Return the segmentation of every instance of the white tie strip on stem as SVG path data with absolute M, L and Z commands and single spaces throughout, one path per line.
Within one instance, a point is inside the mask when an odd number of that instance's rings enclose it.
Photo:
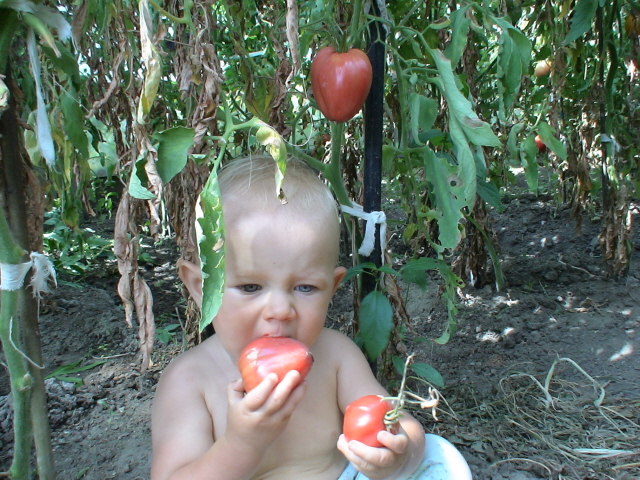
M 364 238 L 358 252 L 361 255 L 366 257 L 370 256 L 374 249 L 375 245 L 375 239 L 376 225 L 380 224 L 380 243 L 382 255 L 381 256 L 381 265 L 384 265 L 384 253 L 386 249 L 386 232 L 387 226 L 385 213 L 381 211 L 365 212 L 362 206 L 352 202 L 352 206 L 340 205 L 342 211 L 348 214 L 362 219 L 366 221 Z
M 52 263 L 45 255 L 37 252 L 31 252 L 29 262 L 17 264 L 10 264 L 0 263 L 0 290 L 10 291 L 14 291 L 19 289 L 23 286 L 25 278 L 33 267 L 34 272 L 31 278 L 30 283 L 35 297 L 41 298 L 41 293 L 46 293 L 50 291 L 50 283 L 57 287 L 56 273 Z

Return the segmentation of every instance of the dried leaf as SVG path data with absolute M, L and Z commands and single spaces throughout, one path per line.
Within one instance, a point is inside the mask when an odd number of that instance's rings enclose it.
M 286 29 L 286 33 L 290 51 L 292 68 L 286 80 L 285 84 L 288 85 L 292 79 L 300 69 L 301 63 L 299 48 L 299 37 L 298 24 L 299 20 L 298 13 L 298 0 L 287 0 Z
M 144 84 L 139 101 L 137 117 L 137 121 L 140 125 L 145 123 L 145 119 L 148 114 L 155 99 L 161 79 L 161 59 L 152 39 L 153 24 L 149 8 L 148 0 L 141 0 L 139 4 L 140 22 L 140 36 L 142 51 L 142 60 L 146 68 L 146 72 Z

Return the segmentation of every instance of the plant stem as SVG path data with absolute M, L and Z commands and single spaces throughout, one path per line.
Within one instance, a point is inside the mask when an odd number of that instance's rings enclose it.
M 352 47 L 354 44 L 360 28 L 360 21 L 362 17 L 362 0 L 355 0 L 354 3 L 352 22 L 347 41 L 347 49 Z
M 14 318 L 17 306 L 18 292 L 14 291 L 2 290 L 0 306 L 0 343 L 4 352 L 10 378 L 11 390 L 14 401 L 13 407 L 14 411 L 14 456 L 9 472 L 9 479 L 27 479 L 29 474 L 29 463 L 32 432 L 29 408 L 32 378 L 29 374 L 23 358 L 16 346 L 19 341 L 18 328 L 13 328 Z M 7 264 L 16 264 L 20 263 L 23 252 L 13 240 L 8 225 L 3 208 L 0 208 L 0 262 Z
M 19 24 L 18 19 L 18 13 L 16 10 L 7 8 L 0 8 L 0 73 L 4 73 L 6 71 L 8 62 L 12 51 L 11 46 L 17 29 Z
M 326 165 L 324 173 L 325 177 L 329 182 L 340 204 L 350 206 L 352 204 L 343 181 L 340 166 L 340 160 L 342 148 L 342 144 L 344 135 L 344 122 L 331 122 L 331 156 L 330 163 Z
M 184 12 L 183 17 L 178 17 L 170 13 L 161 7 L 157 2 L 153 0 L 149 0 L 149 2 L 159 13 L 175 23 L 179 23 L 188 25 L 193 27 L 193 21 L 190 15 L 190 11 L 193 5 L 193 0 L 185 0 L 183 8 Z
M 2 291 L 2 302 L 0 308 L 0 337 L 8 365 L 14 399 L 14 458 L 10 472 L 10 478 L 27 478 L 30 468 L 31 444 L 35 440 L 38 476 L 42 480 L 54 480 L 55 473 L 43 372 L 41 367 L 42 361 L 38 315 L 38 304 L 30 289 L 20 285 L 16 291 Z M 32 166 L 23 160 L 23 148 L 19 140 L 21 133 L 17 124 L 15 98 L 10 97 L 8 110 L 0 116 L 0 156 L 2 163 L 0 184 L 13 186 L 3 191 L 0 197 L 0 262 L 10 265 L 16 265 L 26 261 L 26 251 L 40 251 L 42 244 L 42 230 L 37 227 L 30 231 L 27 218 L 35 216 L 42 218 L 42 202 L 38 199 L 40 188 L 37 178 L 29 170 Z M 11 70 L 7 68 L 7 78 L 11 83 Z

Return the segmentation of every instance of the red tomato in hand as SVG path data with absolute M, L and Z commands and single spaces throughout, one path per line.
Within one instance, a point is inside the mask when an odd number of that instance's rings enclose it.
M 372 78 L 372 67 L 368 56 L 361 50 L 352 48 L 343 53 L 337 53 L 333 47 L 324 47 L 318 52 L 311 65 L 311 84 L 314 96 L 320 110 L 328 120 L 343 122 L 350 120 L 358 113 L 365 101 L 371 86 Z
M 313 363 L 313 356 L 305 344 L 297 340 L 285 337 L 260 337 L 247 345 L 240 354 L 238 365 L 243 381 L 245 390 L 248 392 L 254 388 L 270 373 L 276 373 L 280 382 L 289 371 L 296 370 L 300 373 L 302 380 L 306 377 Z
M 539 135 L 536 135 L 535 140 L 536 145 L 539 151 L 539 152 L 544 153 L 546 150 L 546 144 L 544 143 Z
M 388 430 L 395 434 L 398 432 L 398 422 L 387 427 L 384 422 L 385 414 L 394 408 L 392 403 L 377 395 L 366 395 L 348 405 L 345 411 L 343 423 L 343 432 L 347 440 L 356 440 L 372 447 L 384 447 L 377 439 L 378 432 Z

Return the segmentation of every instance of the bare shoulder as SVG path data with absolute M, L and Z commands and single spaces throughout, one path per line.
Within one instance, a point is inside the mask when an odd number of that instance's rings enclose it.
M 351 338 L 335 330 L 324 329 L 316 344 L 318 350 L 336 364 L 335 369 L 337 373 L 338 391 L 338 401 L 342 412 L 349 403 L 364 395 L 371 394 L 388 395 L 385 390 L 376 379 L 364 354 Z
M 348 353 L 359 352 L 359 349 L 353 340 L 344 334 L 336 330 L 324 328 L 313 348 L 323 352 L 333 353 L 342 352 L 346 349 Z
M 206 366 L 212 362 L 212 358 L 211 347 L 207 342 L 212 339 L 210 339 L 193 348 L 182 353 L 173 359 L 163 371 L 160 379 L 159 388 L 161 388 L 167 384 L 186 386 L 190 384 L 197 384 L 202 381 L 208 370 Z
M 152 412 L 152 434 L 153 454 L 151 479 L 163 479 L 180 466 L 192 461 L 213 443 L 213 427 L 211 415 L 206 398 L 213 358 L 208 340 L 201 344 L 177 356 L 163 371 L 155 393 Z

